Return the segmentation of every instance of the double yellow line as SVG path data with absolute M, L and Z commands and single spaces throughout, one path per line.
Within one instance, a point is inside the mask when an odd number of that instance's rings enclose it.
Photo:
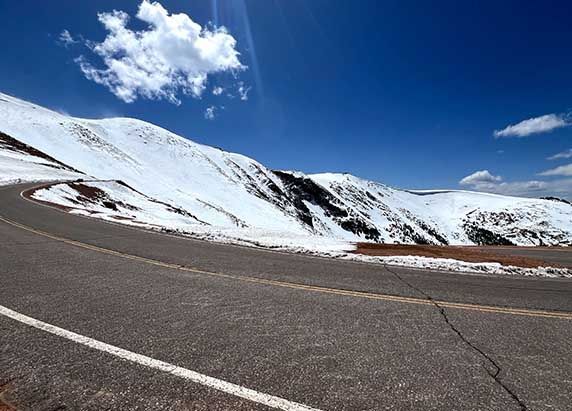
M 441 307 L 446 308 L 492 313 L 533 317 L 537 317 L 572 320 L 572 313 L 568 312 L 546 311 L 473 304 L 448 302 L 439 300 L 430 300 L 421 298 L 397 296 L 385 294 L 355 291 L 287 282 L 247 276 L 241 276 L 209 271 L 188 267 L 124 253 L 118 251 L 100 247 L 61 237 L 0 217 L 0 221 L 10 225 L 36 234 L 45 237 L 75 246 L 90 250 L 161 267 L 210 276 L 272 286 L 349 297 L 396 302 L 400 303 L 424 305 L 431 306 L 437 304 Z

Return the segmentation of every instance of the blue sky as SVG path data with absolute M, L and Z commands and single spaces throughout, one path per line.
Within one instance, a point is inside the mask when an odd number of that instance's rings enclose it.
M 132 31 L 149 30 L 149 25 L 135 17 L 141 1 L 0 1 L 0 45 L 3 53 L 0 68 L 0 91 L 78 116 L 89 117 L 130 116 L 150 121 L 196 141 L 249 155 L 272 168 L 301 170 L 307 172 L 340 171 L 406 188 L 461 188 L 529 195 L 554 194 L 572 198 L 572 157 L 565 154 L 572 146 L 572 98 L 572 6 L 569 2 L 483 1 L 470 3 L 454 1 L 420 2 L 370 0 L 160 0 L 161 5 L 171 13 L 185 13 L 195 22 L 214 31 L 213 25 L 224 25 L 237 43 L 234 47 L 245 70 L 223 70 L 209 74 L 200 98 L 174 90 L 180 104 L 135 93 L 134 101 L 126 103 L 105 86 L 85 77 L 76 58 L 80 57 L 95 70 L 105 69 L 104 60 L 84 43 L 101 44 L 108 33 L 96 15 L 118 9 L 132 17 L 126 25 Z M 66 44 L 59 39 L 62 31 L 67 29 L 75 43 Z M 214 107 L 214 119 L 204 118 L 207 108 Z M 225 88 L 221 95 L 213 96 L 212 89 L 218 86 Z M 238 88 L 242 85 L 249 99 L 241 100 Z M 559 153 L 565 153 L 551 161 L 546 158 Z M 494 134 L 512 124 L 515 128 Z

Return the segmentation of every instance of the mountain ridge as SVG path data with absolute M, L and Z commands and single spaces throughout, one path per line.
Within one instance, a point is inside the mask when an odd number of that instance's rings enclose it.
M 402 190 L 344 173 L 328 173 L 306 174 L 298 171 L 272 170 L 249 157 L 194 142 L 153 124 L 125 117 L 95 120 L 70 117 L 0 93 L 0 131 L 74 169 L 101 180 L 121 180 L 145 195 L 185 210 L 213 227 L 257 228 L 300 235 L 324 237 L 348 241 L 366 241 L 391 243 L 446 244 L 572 245 L 572 207 L 565 203 L 459 190 Z

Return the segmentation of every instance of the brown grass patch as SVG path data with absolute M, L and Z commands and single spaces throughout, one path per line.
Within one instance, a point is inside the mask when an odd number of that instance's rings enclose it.
M 357 243 L 357 248 L 352 253 L 374 256 L 417 256 L 439 258 L 449 258 L 469 262 L 479 263 L 488 262 L 495 262 L 505 265 L 510 265 L 528 268 L 536 268 L 540 266 L 557 266 L 556 264 L 537 259 L 522 256 L 498 254 L 494 252 L 494 247 L 464 246 L 443 246 L 421 245 L 402 245 L 386 244 L 364 243 Z

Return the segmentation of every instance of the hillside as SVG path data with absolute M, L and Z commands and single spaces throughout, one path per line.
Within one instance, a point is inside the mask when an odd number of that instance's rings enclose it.
M 199 144 L 144 121 L 126 118 L 91 120 L 73 118 L 0 93 L 0 130 L 11 142 L 0 146 L 0 169 L 3 175 L 8 175 L 8 161 L 13 166 L 16 155 L 20 168 L 10 169 L 11 179 L 0 177 L 0 182 L 9 183 L 17 173 L 21 181 L 68 179 L 82 178 L 121 181 L 140 195 L 188 214 L 192 219 L 184 222 L 201 230 L 230 231 L 239 238 L 242 232 L 272 232 L 274 237 L 305 238 L 338 241 L 367 241 L 393 243 L 554 245 L 572 245 L 572 205 L 552 200 L 519 198 L 464 191 L 413 192 L 393 188 L 346 174 L 327 174 L 307 175 L 299 172 L 273 171 L 254 160 L 242 155 Z M 135 196 L 126 195 L 118 185 L 101 187 L 111 196 L 120 195 L 124 203 Z M 34 175 L 33 168 L 39 165 L 44 168 L 57 169 L 57 173 Z M 13 148 L 18 145 L 34 148 L 34 152 Z M 162 224 L 154 216 L 153 224 Z

